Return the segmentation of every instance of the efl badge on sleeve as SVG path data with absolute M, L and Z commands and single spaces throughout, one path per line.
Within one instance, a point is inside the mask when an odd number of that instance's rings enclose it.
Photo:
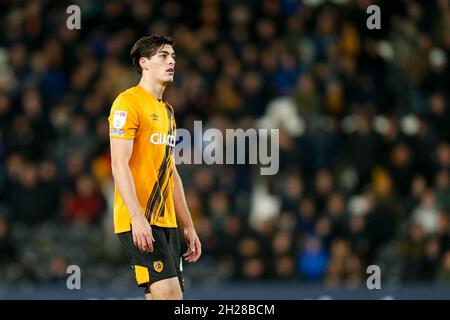
M 159 260 L 157 262 L 156 260 L 153 264 L 153 266 L 156 272 L 160 273 L 163 269 L 163 262 Z
M 114 128 L 118 128 L 119 129 L 123 127 L 124 127 L 125 123 L 126 123 L 127 113 L 126 111 L 122 111 L 118 110 L 119 111 L 115 111 L 113 120 L 113 124 Z

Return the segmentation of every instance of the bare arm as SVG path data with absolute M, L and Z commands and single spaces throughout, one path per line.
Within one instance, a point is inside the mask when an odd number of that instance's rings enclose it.
M 196 232 L 187 204 L 185 197 L 182 181 L 174 163 L 173 167 L 174 187 L 173 201 L 174 200 L 175 211 L 178 219 L 182 225 L 184 235 L 189 248 L 187 252 L 183 255 L 188 262 L 193 262 L 197 261 L 201 254 L 201 244 Z
M 145 216 L 138 202 L 135 186 L 129 165 L 130 160 L 133 148 L 133 140 L 129 139 L 124 139 L 110 138 L 112 170 L 113 177 L 118 189 L 118 191 L 126 206 L 130 214 L 132 222 L 132 231 L 134 244 L 137 246 L 143 251 L 149 252 L 153 251 L 153 242 L 152 231 L 150 225 Z

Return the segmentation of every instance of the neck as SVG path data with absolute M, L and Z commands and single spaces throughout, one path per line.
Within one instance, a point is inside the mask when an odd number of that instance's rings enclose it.
M 154 95 L 156 98 L 161 100 L 162 98 L 163 93 L 165 89 L 166 85 L 158 83 L 148 78 L 144 76 L 146 75 L 142 75 L 139 85 Z

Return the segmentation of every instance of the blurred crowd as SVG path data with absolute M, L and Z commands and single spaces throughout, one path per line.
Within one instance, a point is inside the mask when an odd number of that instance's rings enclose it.
M 367 265 L 380 265 L 384 281 L 395 283 L 417 282 L 450 283 L 450 113 L 449 109 L 450 57 L 450 5 L 448 1 L 289 0 L 103 1 L 74 1 L 81 9 L 81 30 L 69 30 L 66 25 L 68 1 L 0 1 L 0 211 L 0 284 L 65 282 L 67 265 L 81 265 L 85 283 L 124 286 L 132 282 L 125 256 L 112 231 L 113 180 L 111 174 L 107 116 L 115 96 L 139 81 L 128 57 L 131 46 L 141 36 L 155 33 L 172 35 L 176 42 L 176 71 L 174 83 L 165 91 L 165 98 L 174 106 L 178 128 L 193 129 L 194 120 L 203 120 L 205 128 L 280 128 L 280 171 L 274 176 L 261 176 L 256 165 L 179 165 L 188 203 L 205 251 L 199 263 L 184 266 L 188 283 L 218 283 L 228 281 L 293 281 L 351 286 L 365 285 Z M 368 30 L 366 7 L 377 2 L 381 9 L 381 30 Z

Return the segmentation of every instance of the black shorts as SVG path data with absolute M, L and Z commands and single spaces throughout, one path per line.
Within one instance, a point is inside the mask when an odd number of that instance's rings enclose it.
M 148 288 L 148 285 L 161 280 L 174 277 L 178 277 L 181 289 L 184 293 L 184 281 L 182 271 L 182 259 L 180 249 L 180 240 L 177 228 L 165 228 L 156 226 L 152 226 L 152 233 L 155 240 L 153 243 L 153 253 L 141 252 L 134 244 L 131 231 L 117 234 L 130 260 L 131 266 L 135 273 L 136 281 L 138 286 Z

